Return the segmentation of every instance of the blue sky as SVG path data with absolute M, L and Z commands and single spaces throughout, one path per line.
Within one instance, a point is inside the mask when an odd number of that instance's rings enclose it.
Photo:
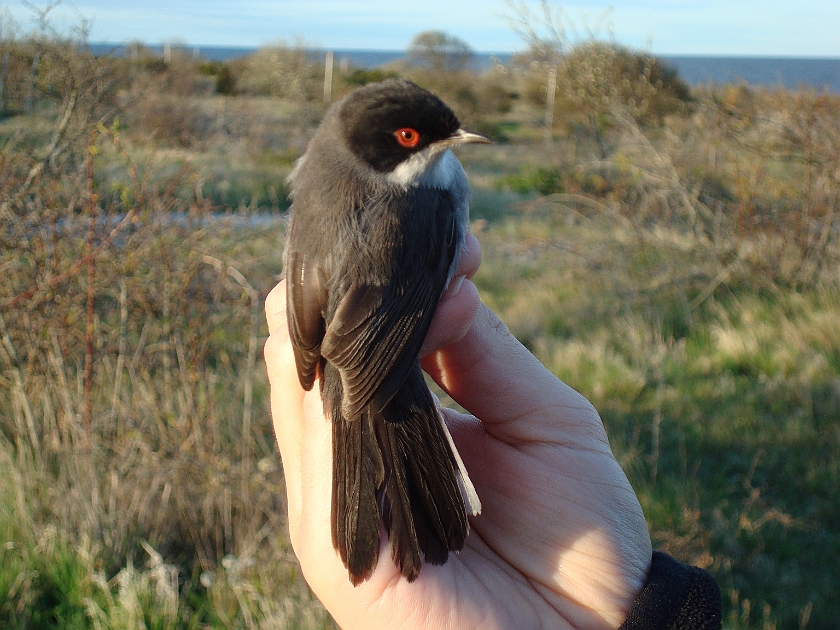
M 91 41 L 118 43 L 137 40 L 153 45 L 170 41 L 191 45 L 257 46 L 285 41 L 290 44 L 299 41 L 314 47 L 404 50 L 414 35 L 423 30 L 444 30 L 465 40 L 477 51 L 508 52 L 524 48 L 504 16 L 512 12 L 505 0 L 241 0 L 234 2 L 219 0 L 154 0 L 150 1 L 66 0 L 51 13 L 57 25 L 69 26 L 81 15 L 92 20 Z M 649 49 L 658 54 L 818 56 L 840 57 L 840 0 L 802 0 L 798 2 L 767 0 L 689 2 L 685 0 L 618 0 L 611 3 L 589 2 L 568 5 L 552 1 L 579 30 L 596 23 L 608 12 L 609 29 L 600 33 L 630 47 Z M 0 6 L 25 30 L 31 29 L 33 13 L 18 0 L 0 1 Z M 47 7 L 45 0 L 31 0 L 35 6 Z M 537 0 L 528 0 L 529 7 L 538 8 Z

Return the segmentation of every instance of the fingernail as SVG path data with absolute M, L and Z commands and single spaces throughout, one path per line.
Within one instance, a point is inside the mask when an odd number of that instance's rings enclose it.
M 449 299 L 457 294 L 460 290 L 464 280 L 465 280 L 465 275 L 459 275 L 452 278 L 450 282 L 448 287 L 441 298 L 445 299 Z

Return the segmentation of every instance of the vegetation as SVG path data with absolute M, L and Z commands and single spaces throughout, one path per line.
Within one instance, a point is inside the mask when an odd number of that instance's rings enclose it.
M 332 627 L 300 576 L 285 533 L 285 490 L 272 433 L 260 349 L 266 334 L 260 303 L 279 275 L 287 176 L 324 111 L 322 68 L 301 49 L 275 46 L 230 63 L 207 63 L 176 51 L 163 61 L 138 48 L 126 58 L 94 58 L 73 39 L 54 34 L 14 37 L 4 31 L 0 59 L 8 52 L 0 141 L 0 477 L 0 626 L 13 628 Z M 388 75 L 407 76 L 442 93 L 468 123 L 497 137 L 496 146 L 460 153 L 474 188 L 473 225 L 485 259 L 476 280 L 484 299 L 547 366 L 593 401 L 605 420 L 614 449 L 639 494 L 657 547 L 714 572 L 723 588 L 727 629 L 833 628 L 840 609 L 833 592 L 840 577 L 840 468 L 840 264 L 837 227 L 840 189 L 840 97 L 729 86 L 689 90 L 658 60 L 602 42 L 569 43 L 555 27 L 552 36 L 536 34 L 523 61 L 477 73 L 467 65 L 406 63 L 374 71 L 349 68 L 335 72 L 333 97 Z M 548 69 L 555 69 L 554 107 L 546 118 Z M 424 39 L 430 52 L 452 41 Z
M 465 69 L 473 56 L 470 46 L 464 41 L 443 31 L 424 31 L 415 36 L 409 46 L 407 56 L 410 62 L 438 73 L 447 72 L 459 72 Z

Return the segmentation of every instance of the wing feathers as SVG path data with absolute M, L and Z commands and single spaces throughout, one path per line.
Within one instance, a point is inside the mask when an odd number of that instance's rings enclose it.
M 333 542 L 355 585 L 370 577 L 378 562 L 381 522 L 389 535 L 392 559 L 409 582 L 419 575 L 422 560 L 435 564 L 444 564 L 450 551 L 462 549 L 469 528 L 467 513 L 475 513 L 481 507 L 433 398 L 425 384 L 417 357 L 460 243 L 460 229 L 452 197 L 444 191 L 413 191 L 371 203 L 358 214 L 378 232 L 366 246 L 364 228 L 350 238 L 330 242 L 356 245 L 359 251 L 319 252 L 320 241 L 309 236 L 310 258 L 293 249 L 287 250 L 288 315 L 299 378 L 304 388 L 312 388 L 319 364 L 322 368 L 321 387 L 325 413 L 333 425 L 333 476 L 331 530 Z M 409 250 L 402 243 L 413 242 Z
M 292 251 L 287 254 L 285 269 L 287 281 L 287 311 L 290 335 L 293 345 L 297 370 L 300 382 L 304 389 L 309 390 L 313 387 L 316 369 L 321 357 L 320 346 L 324 331 L 324 322 L 321 316 L 321 301 L 324 291 L 320 281 L 320 275 L 318 266 L 306 260 L 302 252 Z

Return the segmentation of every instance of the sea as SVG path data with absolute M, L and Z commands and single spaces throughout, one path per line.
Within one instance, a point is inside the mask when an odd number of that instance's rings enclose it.
M 840 58 L 780 57 L 693 56 L 685 55 L 660 55 L 662 59 L 675 69 L 682 80 L 692 86 L 711 84 L 745 84 L 758 87 L 814 90 L 840 94 Z M 404 57 L 405 51 L 333 49 L 335 64 L 345 64 L 350 67 L 370 69 L 379 67 Z M 256 52 L 257 47 L 225 47 L 217 46 L 195 47 L 180 45 L 177 47 L 198 58 L 209 60 L 226 61 Z M 474 53 L 472 64 L 476 70 L 483 70 L 497 63 L 506 64 L 513 57 L 511 53 L 482 53 Z M 125 45 L 100 43 L 90 45 L 95 54 L 111 54 L 124 55 L 130 53 Z M 146 46 L 155 54 L 164 54 L 163 46 Z M 310 54 L 315 57 L 323 57 L 327 51 L 311 49 Z

